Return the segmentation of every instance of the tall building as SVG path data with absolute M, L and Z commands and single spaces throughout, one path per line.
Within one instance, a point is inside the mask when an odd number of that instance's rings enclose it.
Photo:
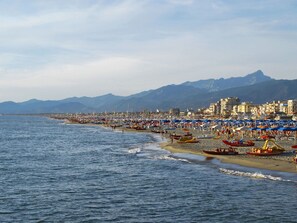
M 229 97 L 227 98 L 221 99 L 220 102 L 220 114 L 224 116 L 229 116 L 231 113 L 233 109 L 233 106 L 241 104 L 240 103 L 240 99 L 237 97 Z
M 271 114 L 275 113 L 273 114 L 280 112 L 280 106 L 281 102 L 279 101 L 271 101 L 273 102 L 268 102 L 264 104 L 263 105 L 265 111 L 263 112 L 266 114 Z
M 209 107 L 209 110 L 212 115 L 220 115 L 220 103 L 218 102 L 214 103 L 211 103 Z
M 297 99 L 293 99 L 295 100 L 288 100 L 287 107 L 288 113 L 286 114 L 291 115 L 292 115 L 297 113 Z
M 238 105 L 237 112 L 240 113 L 251 113 L 251 109 L 252 105 L 250 102 L 242 102 L 242 103 Z

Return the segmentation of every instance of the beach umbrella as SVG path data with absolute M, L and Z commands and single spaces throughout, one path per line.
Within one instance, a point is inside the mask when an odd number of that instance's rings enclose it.
M 213 129 L 213 130 L 218 128 L 219 126 L 220 125 L 215 125 L 210 128 Z
M 279 129 L 279 127 L 271 127 L 266 130 L 274 131 Z
M 276 130 L 280 131 L 292 131 L 292 128 L 288 127 L 281 127 Z
M 246 126 L 243 126 L 236 128 L 236 130 L 241 131 L 251 130 L 250 129 L 250 128 Z
M 255 130 L 259 130 L 258 129 L 257 127 L 253 127 L 253 128 L 248 129 L 253 131 Z

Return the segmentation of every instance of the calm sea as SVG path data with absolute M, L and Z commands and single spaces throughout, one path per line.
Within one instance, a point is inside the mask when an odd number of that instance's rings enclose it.
M 0 116 L 0 222 L 186 222 L 297 222 L 297 174 L 291 174 L 260 170 L 224 164 L 214 159 L 208 160 L 199 156 L 190 155 L 172 154 L 159 148 L 158 144 L 161 140 L 160 136 L 140 133 L 124 133 L 102 128 L 95 126 L 67 125 L 60 121 L 39 117 L 17 116 Z

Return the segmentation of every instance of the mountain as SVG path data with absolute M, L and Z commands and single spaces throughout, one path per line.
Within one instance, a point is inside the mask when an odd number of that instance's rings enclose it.
M 192 87 L 203 89 L 208 91 L 209 92 L 219 91 L 222 90 L 236 87 L 247 86 L 251 85 L 270 80 L 272 80 L 272 78 L 268 76 L 265 76 L 263 72 L 259 70 L 255 72 L 247 75 L 243 77 L 233 77 L 225 79 L 223 78 L 217 79 L 213 79 L 201 80 L 193 82 L 186 82 L 181 85 L 190 86 L 194 86 Z
M 104 96 L 92 97 L 74 97 L 61 100 L 49 100 L 43 101 L 34 99 L 24 102 L 20 103 L 10 102 L 6 102 L 0 103 L 0 113 L 5 114 L 25 114 L 48 113 L 67 113 L 76 112 L 81 113 L 100 112 L 114 110 L 113 106 L 117 106 L 116 105 L 118 101 L 126 97 L 111 95 L 113 94 L 102 95 Z
M 6 102 L 0 103 L 0 113 L 5 114 L 26 114 L 49 113 L 69 113 L 82 112 L 80 113 L 123 111 L 121 112 L 132 111 L 138 111 L 149 110 L 154 111 L 157 109 L 166 111 L 173 107 L 177 107 L 183 110 L 189 108 L 195 109 L 208 106 L 210 103 L 215 102 L 222 98 L 231 97 L 238 97 L 243 101 L 252 102 L 258 104 L 276 100 L 297 99 L 297 80 L 276 80 L 264 75 L 262 71 L 257 72 L 241 77 L 214 80 L 212 79 L 194 82 L 187 82 L 177 85 L 169 85 L 161 87 L 157 89 L 142 92 L 128 96 L 116 96 L 112 94 L 108 94 L 96 97 L 74 97 L 61 100 L 51 100 L 43 101 L 35 99 L 20 103 L 11 102 Z M 213 83 L 211 88 L 209 83 Z
M 61 103 L 65 103 L 74 102 L 80 103 L 86 106 L 87 106 L 86 110 L 93 112 L 113 111 L 116 109 L 117 105 L 118 102 L 125 98 L 126 97 L 120 96 L 116 96 L 112 94 L 106 94 L 106 95 L 95 97 L 78 97 L 68 98 L 60 101 Z
M 188 86 L 180 85 L 172 85 L 160 88 L 153 91 L 141 98 L 129 98 L 119 102 L 118 109 L 121 111 L 140 111 L 145 109 L 156 110 L 156 109 L 167 110 L 174 107 L 178 107 L 183 110 L 189 108 L 207 107 L 210 103 L 215 102 L 222 98 L 231 97 L 239 97 L 243 101 L 254 102 L 252 103 L 258 104 L 276 100 L 297 99 L 297 92 L 296 88 L 297 84 L 297 80 L 273 80 L 258 83 L 253 85 L 233 88 L 212 92 Z M 129 110 L 127 106 L 127 105 L 129 105 Z
M 209 98 L 217 99 L 227 97 L 234 96 L 238 97 L 243 101 L 254 102 L 252 103 L 258 104 L 267 102 L 272 101 L 293 99 L 297 99 L 297 88 L 296 90 L 297 83 L 297 79 L 293 80 L 273 80 L 260 83 L 249 86 L 234 88 L 225 90 L 218 92 L 213 92 L 208 95 Z
M 81 103 L 89 107 L 100 107 L 105 106 L 107 102 L 111 103 L 115 103 L 125 97 L 120 96 L 116 96 L 112 94 L 106 94 L 106 95 L 95 97 L 74 97 L 65 99 L 60 101 L 61 102 L 63 103 L 68 102 L 76 102 Z
M 187 98 L 192 97 L 193 94 L 199 94 L 204 95 L 206 92 L 200 89 L 189 86 L 179 85 L 169 85 L 147 92 L 141 96 L 138 95 L 130 96 L 125 99 L 121 101 L 117 104 L 117 110 L 122 111 L 139 111 L 147 109 L 154 110 L 158 109 L 167 110 L 173 107 L 187 107 L 187 105 L 183 103 Z

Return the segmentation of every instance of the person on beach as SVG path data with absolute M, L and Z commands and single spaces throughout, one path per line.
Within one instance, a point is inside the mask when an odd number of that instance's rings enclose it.
M 230 138 L 231 132 L 229 128 L 227 129 L 226 130 L 228 141 Z
M 297 165 L 297 153 L 293 159 L 293 160 Z

